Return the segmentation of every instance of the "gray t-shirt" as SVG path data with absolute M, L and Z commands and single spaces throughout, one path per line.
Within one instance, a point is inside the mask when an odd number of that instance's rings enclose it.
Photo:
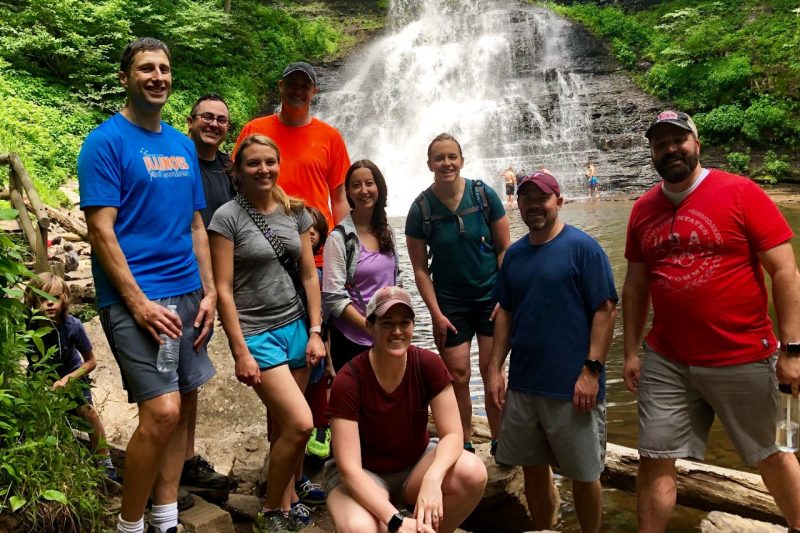
M 245 336 L 254 335 L 283 326 L 301 317 L 304 312 L 303 306 L 296 292 L 291 278 L 279 261 L 275 250 L 247 213 L 234 199 L 219 208 L 214 214 L 208 229 L 232 241 L 234 245 L 234 258 L 233 293 L 241 327 Z M 308 231 L 312 224 L 312 219 L 305 209 L 294 210 L 287 216 L 281 206 L 272 213 L 264 215 L 269 226 L 278 237 L 293 258 L 299 259 L 301 252 L 300 234 Z

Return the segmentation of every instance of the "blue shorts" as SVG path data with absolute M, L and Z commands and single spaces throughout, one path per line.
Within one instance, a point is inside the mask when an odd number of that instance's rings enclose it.
M 259 369 L 263 371 L 288 363 L 291 369 L 302 368 L 306 366 L 306 349 L 308 337 L 304 320 L 300 318 L 281 327 L 244 338 L 249 351 L 259 365 Z

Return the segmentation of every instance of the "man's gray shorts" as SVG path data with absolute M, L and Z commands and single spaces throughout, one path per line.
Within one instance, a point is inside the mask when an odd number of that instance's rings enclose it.
M 180 345 L 179 363 L 177 371 L 162 373 L 157 369 L 156 362 L 159 346 L 149 332 L 139 327 L 125 304 L 114 304 L 100 310 L 100 319 L 112 352 L 120 369 L 124 387 L 128 392 L 129 403 L 140 402 L 175 391 L 187 393 L 195 390 L 208 381 L 216 372 L 208 356 L 205 342 L 197 352 L 192 345 L 200 331 L 193 326 L 203 294 L 201 289 L 188 294 L 153 301 L 161 305 L 176 304 L 178 314 L 182 323 L 182 335 Z
M 704 458 L 709 430 L 716 413 L 740 456 L 750 466 L 779 451 L 774 444 L 777 407 L 777 380 L 775 372 L 777 354 L 762 360 L 751 363 L 719 367 L 702 367 L 680 364 L 655 352 L 645 343 L 645 359 L 641 369 L 638 396 L 639 428 L 639 452 L 641 456 L 651 458 Z
M 571 402 L 508 390 L 502 420 L 496 459 L 501 464 L 526 466 L 549 465 L 557 467 L 562 475 L 579 482 L 592 482 L 598 479 L 603 471 L 606 445 L 606 412 L 604 403 L 600 403 L 590 412 L 576 410 Z

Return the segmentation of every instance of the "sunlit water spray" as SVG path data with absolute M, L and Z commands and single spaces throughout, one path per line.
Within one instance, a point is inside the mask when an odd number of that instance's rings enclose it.
M 580 108 L 586 95 L 582 75 L 569 70 L 573 64 L 566 45 L 569 24 L 546 10 L 509 1 L 473 0 L 394 0 L 390 8 L 391 30 L 354 56 L 338 73 L 338 84 L 321 94 L 316 114 L 342 131 L 352 160 L 367 158 L 377 162 L 389 183 L 389 208 L 392 215 L 404 215 L 418 193 L 431 183 L 432 175 L 426 165 L 426 149 L 433 136 L 446 131 L 457 137 L 463 146 L 466 165 L 461 175 L 484 179 L 502 194 L 501 172 L 509 166 L 529 173 L 544 165 L 558 177 L 568 196 L 585 196 L 583 169 L 588 156 L 595 150 L 590 137 L 590 119 Z

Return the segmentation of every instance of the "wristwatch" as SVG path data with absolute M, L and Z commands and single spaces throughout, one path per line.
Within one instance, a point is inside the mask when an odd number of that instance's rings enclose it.
M 392 516 L 390 520 L 387 525 L 388 533 L 395 533 L 399 530 L 402 525 L 404 518 L 403 514 L 399 512 Z
M 780 347 L 780 351 L 784 353 L 790 357 L 800 357 L 800 342 L 789 342 L 785 343 L 781 343 Z
M 322 327 L 320 326 L 311 326 L 308 331 L 309 333 L 309 335 L 313 333 L 316 333 L 321 335 L 322 329 Z
M 599 375 L 604 368 L 604 364 L 597 360 L 591 359 L 585 359 L 584 366 L 588 368 L 592 374 Z

